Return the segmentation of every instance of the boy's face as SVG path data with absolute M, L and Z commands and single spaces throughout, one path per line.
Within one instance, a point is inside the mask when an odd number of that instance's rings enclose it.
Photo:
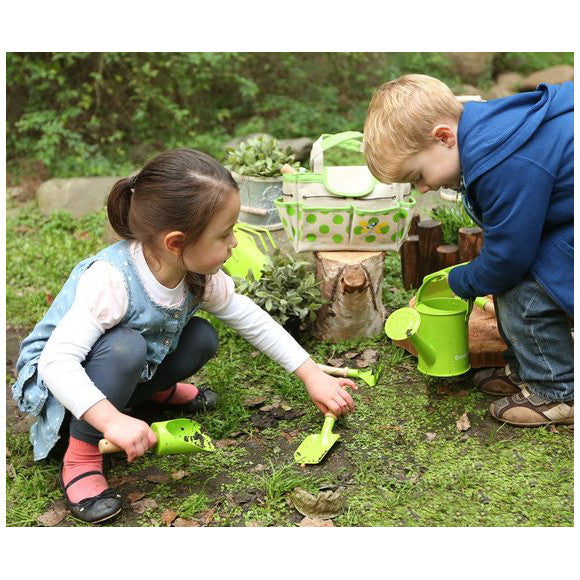
M 438 141 L 419 153 L 408 158 L 402 163 L 400 168 L 401 182 L 410 183 L 421 193 L 442 188 L 456 189 L 460 186 L 461 170 L 456 135 L 456 126 L 444 125 L 438 125 L 433 130 L 432 136 Z

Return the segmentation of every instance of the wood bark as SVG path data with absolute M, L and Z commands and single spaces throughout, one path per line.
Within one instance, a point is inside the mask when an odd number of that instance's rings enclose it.
M 418 223 L 419 249 L 419 259 L 421 275 L 421 280 L 427 275 L 438 270 L 437 247 L 442 244 L 442 226 L 440 222 L 435 220 L 424 220 Z
M 384 252 L 316 252 L 317 279 L 322 282 L 321 289 L 324 299 L 329 302 L 318 311 L 313 333 L 318 338 L 335 342 L 348 339 L 382 334 L 386 315 L 386 310 L 382 303 L 382 285 L 384 273 Z
M 405 289 L 415 288 L 419 288 L 421 284 L 421 273 L 419 261 L 419 239 L 418 235 L 409 235 L 403 243 L 399 251 L 401 260 L 401 265 L 402 279 Z
M 459 260 L 461 263 L 470 261 L 477 257 L 481 251 L 483 243 L 483 230 L 479 227 L 465 227 L 459 229 L 458 235 L 459 255 Z
M 459 249 L 458 245 L 453 244 L 449 245 L 441 245 L 437 247 L 438 263 L 438 268 L 443 269 L 455 265 L 459 263 Z

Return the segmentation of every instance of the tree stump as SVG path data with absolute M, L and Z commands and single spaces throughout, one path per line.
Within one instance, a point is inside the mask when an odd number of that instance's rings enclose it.
M 419 260 L 421 272 L 421 280 L 427 275 L 438 270 L 439 268 L 437 254 L 437 247 L 442 244 L 442 226 L 440 222 L 435 220 L 424 220 L 418 223 L 419 249 Z
M 401 246 L 399 251 L 401 260 L 401 265 L 402 279 L 405 289 L 415 288 L 419 288 L 421 284 L 421 271 L 419 261 L 419 239 L 418 235 L 409 235 Z
M 313 333 L 317 338 L 334 342 L 352 338 L 371 336 L 382 334 L 387 311 L 382 303 L 382 285 L 384 273 L 384 252 L 336 252 L 316 252 L 317 280 L 322 281 L 321 290 L 323 298 L 329 302 L 318 311 Z
M 479 227 L 464 227 L 459 229 L 458 235 L 459 255 L 459 261 L 462 263 L 471 261 L 479 255 L 483 244 L 483 230 Z
M 416 212 L 414 212 L 412 216 L 408 232 L 408 235 L 417 235 L 418 233 L 418 224 L 420 223 L 421 219 L 420 214 Z
M 439 269 L 443 269 L 448 267 L 453 266 L 459 263 L 459 250 L 458 245 L 452 244 L 450 245 L 441 245 L 437 247 L 438 263 Z

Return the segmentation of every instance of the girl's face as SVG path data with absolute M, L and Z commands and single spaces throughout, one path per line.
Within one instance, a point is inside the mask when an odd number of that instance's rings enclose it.
M 240 209 L 240 197 L 238 191 L 232 191 L 231 195 L 229 195 L 223 208 L 212 218 L 199 239 L 194 244 L 190 245 L 184 250 L 182 258 L 188 271 L 206 275 L 211 275 L 216 273 L 230 256 L 232 249 L 237 246 L 237 241 L 233 233 L 233 228 L 238 220 Z

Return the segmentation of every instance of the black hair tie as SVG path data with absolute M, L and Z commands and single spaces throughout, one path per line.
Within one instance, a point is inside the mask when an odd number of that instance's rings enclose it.
M 129 188 L 132 190 L 134 190 L 138 176 L 137 175 L 133 175 L 130 179 L 129 184 Z

